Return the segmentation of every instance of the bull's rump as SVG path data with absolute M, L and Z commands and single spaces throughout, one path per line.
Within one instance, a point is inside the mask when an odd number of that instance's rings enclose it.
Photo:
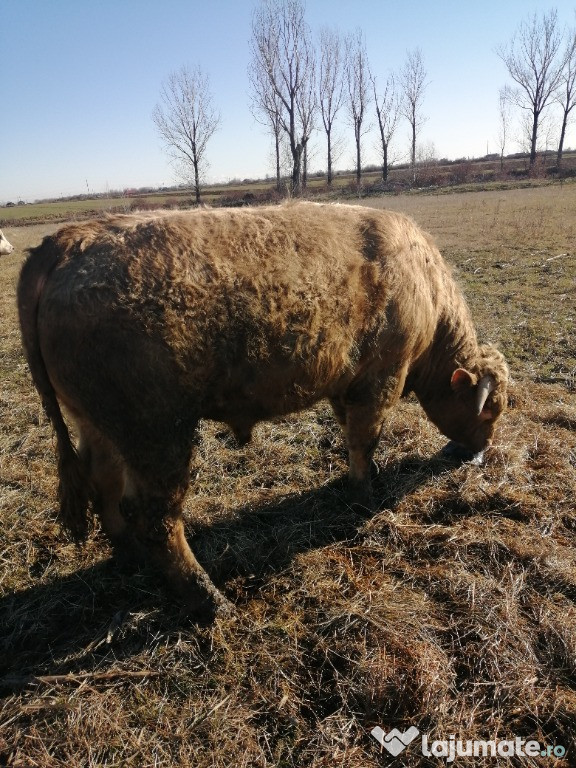
M 185 430 L 201 417 L 248 424 L 305 407 L 323 397 L 337 397 L 372 366 L 394 366 L 398 358 L 416 354 L 430 334 L 435 280 L 420 279 L 438 253 L 406 217 L 354 207 L 301 204 L 248 211 L 204 211 L 148 217 L 123 217 L 64 228 L 52 238 L 62 255 L 45 286 L 38 307 L 39 338 L 47 370 L 60 397 L 109 432 L 129 426 L 142 441 L 153 440 L 161 426 Z

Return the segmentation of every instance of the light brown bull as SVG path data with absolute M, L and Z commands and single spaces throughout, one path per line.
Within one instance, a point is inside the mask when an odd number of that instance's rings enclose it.
M 465 301 L 432 240 L 403 215 L 359 207 L 302 203 L 277 207 L 108 218 L 65 227 L 31 251 L 20 277 L 18 300 L 23 341 L 32 376 L 58 437 L 61 519 L 76 538 L 86 535 L 90 504 L 116 548 L 130 548 L 157 565 L 194 611 L 211 614 L 227 605 L 194 558 L 184 536 L 182 510 L 199 419 L 206 418 L 228 423 L 241 443 L 249 440 L 254 423 L 305 408 L 327 397 L 348 440 L 350 488 L 358 502 L 370 504 L 370 464 L 387 410 L 404 394 L 414 390 L 429 417 L 445 435 L 476 453 L 491 443 L 495 423 L 506 404 L 507 369 L 502 355 L 490 346 L 479 346 Z M 80 433 L 79 447 L 73 448 L 59 405 L 71 415 Z

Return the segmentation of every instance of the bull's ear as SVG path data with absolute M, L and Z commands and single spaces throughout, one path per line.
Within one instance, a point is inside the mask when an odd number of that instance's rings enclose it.
M 473 375 L 465 369 L 461 368 L 457 368 L 452 375 L 450 385 L 453 391 L 460 392 L 475 385 L 475 379 Z

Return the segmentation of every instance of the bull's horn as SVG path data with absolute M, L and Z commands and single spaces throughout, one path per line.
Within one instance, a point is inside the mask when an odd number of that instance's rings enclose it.
M 494 389 L 496 385 L 495 379 L 492 374 L 487 374 L 481 378 L 478 384 L 477 403 L 476 402 L 477 410 L 477 415 L 480 415 L 488 397 Z

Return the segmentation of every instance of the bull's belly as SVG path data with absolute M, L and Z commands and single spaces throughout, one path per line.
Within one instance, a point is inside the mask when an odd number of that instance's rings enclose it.
M 210 403 L 202 415 L 206 418 L 231 423 L 240 420 L 249 420 L 254 423 L 300 411 L 312 406 L 324 397 L 324 393 L 303 393 L 299 395 L 278 394 L 276 397 L 269 395 L 260 398 L 256 393 L 251 395 L 247 393 L 232 396 L 227 399 Z
M 244 445 L 250 441 L 253 428 L 257 423 L 267 421 L 300 411 L 312 406 L 324 397 L 324 393 L 318 392 L 310 393 L 300 392 L 269 394 L 260 397 L 257 393 L 243 393 L 237 392 L 226 399 L 212 402 L 203 414 L 204 418 L 225 423 L 230 427 L 240 445 Z
M 323 382 L 314 383 L 306 377 L 294 378 L 280 375 L 276 372 L 265 372 L 260 379 L 249 383 L 243 382 L 225 386 L 220 391 L 218 387 L 207 393 L 202 415 L 206 418 L 227 423 L 234 429 L 243 424 L 253 425 L 258 422 L 272 419 L 309 408 L 325 397 L 332 396 L 336 388 Z

